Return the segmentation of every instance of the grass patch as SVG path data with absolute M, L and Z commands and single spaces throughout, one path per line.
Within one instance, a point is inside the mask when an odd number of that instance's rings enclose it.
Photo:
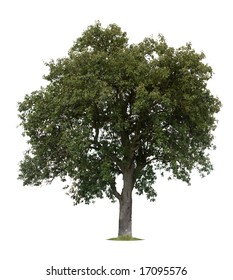
M 107 239 L 107 240 L 116 241 L 139 241 L 144 239 L 142 239 L 129 236 L 125 235 L 127 236 L 123 236 L 112 238 Z

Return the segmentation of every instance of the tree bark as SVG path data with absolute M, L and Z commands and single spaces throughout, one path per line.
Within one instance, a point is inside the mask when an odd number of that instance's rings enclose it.
M 132 236 L 132 192 L 134 183 L 133 174 L 134 169 L 129 169 L 123 173 L 123 181 L 124 183 L 120 199 L 119 200 L 120 205 L 119 218 L 119 227 L 118 236 Z

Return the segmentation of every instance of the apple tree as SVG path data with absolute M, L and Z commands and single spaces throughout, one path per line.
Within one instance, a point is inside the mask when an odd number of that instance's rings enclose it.
M 83 202 L 88 204 L 98 198 L 106 197 L 113 201 L 119 201 L 119 236 L 132 235 L 132 194 L 133 190 L 139 195 L 145 194 L 149 200 L 154 201 L 156 196 L 155 185 L 157 176 L 167 174 L 171 178 L 179 179 L 189 184 L 192 170 L 197 169 L 202 177 L 213 170 L 208 151 L 215 148 L 213 141 L 213 133 L 217 123 L 215 115 L 220 110 L 221 104 L 218 98 L 212 95 L 206 84 L 213 74 L 212 68 L 204 62 L 205 57 L 204 53 L 197 53 L 190 43 L 178 48 L 169 47 L 162 34 L 156 39 L 148 37 L 138 44 L 129 44 L 127 35 L 116 23 L 103 28 L 99 21 L 88 27 L 74 43 L 67 56 L 47 63 L 49 71 L 44 77 L 48 84 L 25 96 L 24 100 L 18 104 L 20 123 L 28 140 L 29 147 L 20 163 L 19 176 L 24 185 L 40 185 L 44 182 L 51 183 L 56 177 L 60 178 L 75 204 Z M 116 178 L 121 174 L 123 181 L 121 190 L 116 186 Z

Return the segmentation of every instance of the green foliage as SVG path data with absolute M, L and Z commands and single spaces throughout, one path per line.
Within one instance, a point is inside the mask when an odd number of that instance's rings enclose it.
M 203 177 L 213 169 L 209 159 L 208 151 L 214 148 L 212 133 L 216 127 L 215 114 L 220 110 L 221 104 L 218 98 L 213 96 L 206 85 L 213 73 L 211 67 L 203 62 L 205 57 L 203 53 L 196 53 L 190 43 L 177 49 L 168 46 L 164 37 L 160 35 L 158 39 L 146 38 L 139 44 L 128 44 L 127 34 L 113 23 L 104 29 L 98 21 L 95 25 L 89 27 L 74 44 L 66 57 L 46 63 L 49 68 L 49 74 L 44 77 L 48 82 L 47 86 L 26 96 L 18 108 L 24 135 L 28 137 L 29 148 L 20 164 L 19 178 L 23 180 L 24 185 L 39 185 L 45 182 L 50 182 L 58 176 L 63 181 L 72 182 L 65 187 L 75 203 L 94 201 L 95 197 L 102 198 L 105 194 L 112 200 L 119 198 L 116 189 L 116 177 L 134 166 L 134 187 L 139 195 L 146 193 L 149 200 L 155 200 L 156 194 L 153 185 L 158 174 L 163 174 L 166 170 L 173 177 L 189 183 L 191 171 L 196 168 Z

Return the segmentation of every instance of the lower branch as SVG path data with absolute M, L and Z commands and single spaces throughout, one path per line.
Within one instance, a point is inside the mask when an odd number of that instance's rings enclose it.
M 120 201 L 121 197 L 120 193 L 117 191 L 115 186 L 112 186 L 111 188 L 113 193 L 116 198 Z

